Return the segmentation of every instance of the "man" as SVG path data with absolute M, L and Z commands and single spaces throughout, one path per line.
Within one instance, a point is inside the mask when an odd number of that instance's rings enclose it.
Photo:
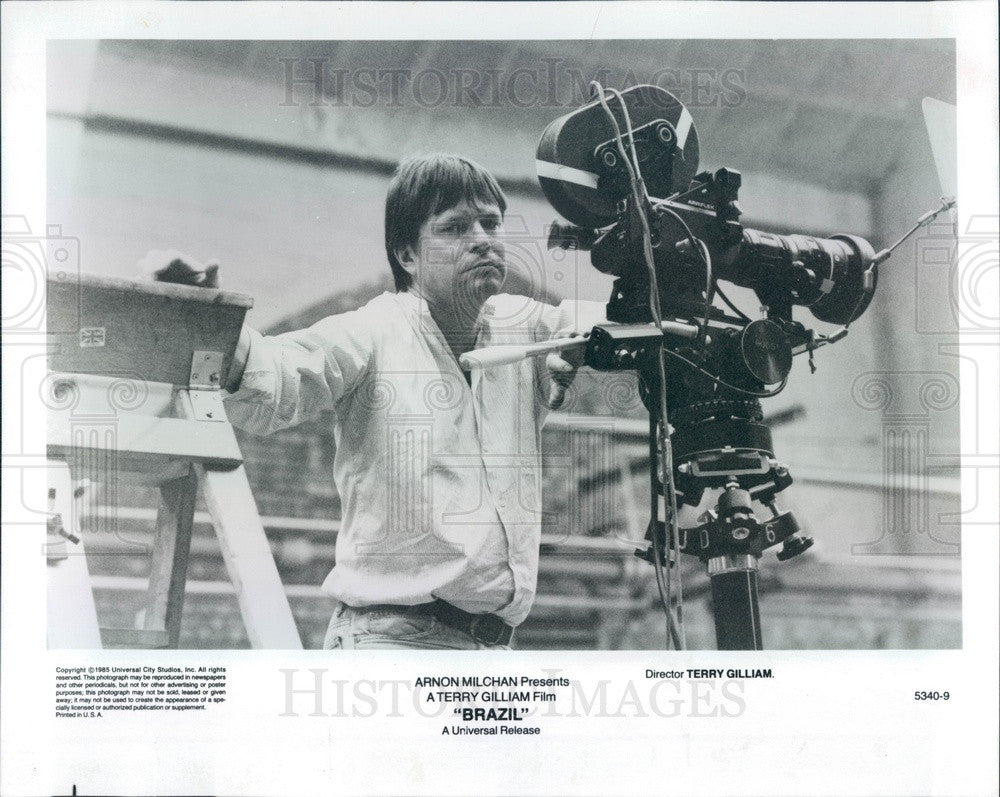
M 557 356 L 464 373 L 457 358 L 477 347 L 546 340 L 572 328 L 574 303 L 556 307 L 499 291 L 517 278 L 507 270 L 502 225 L 507 202 L 496 180 L 478 164 L 451 154 L 411 158 L 400 165 L 387 193 L 384 242 L 398 292 L 383 294 L 359 310 L 325 318 L 308 329 L 269 338 L 245 327 L 238 347 L 225 405 L 232 423 L 254 433 L 269 434 L 325 411 L 334 411 L 336 450 L 334 473 L 343 508 L 335 565 L 322 587 L 338 601 L 325 641 L 325 648 L 419 648 L 471 649 L 509 646 L 513 629 L 527 617 L 535 594 L 541 525 L 540 429 L 546 406 L 559 406 L 575 365 Z M 603 304 L 586 308 L 600 316 Z

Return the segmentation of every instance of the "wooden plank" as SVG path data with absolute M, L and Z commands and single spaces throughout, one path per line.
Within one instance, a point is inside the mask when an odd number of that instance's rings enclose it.
M 75 450 L 86 448 L 116 452 L 117 465 L 120 470 L 127 470 L 130 463 L 140 464 L 145 462 L 163 465 L 171 460 L 186 459 L 206 463 L 218 468 L 235 467 L 242 462 L 242 456 L 232 428 L 228 423 L 205 422 L 178 418 L 163 418 L 129 415 L 98 419 L 100 423 L 88 418 L 76 418 L 69 412 L 50 412 L 48 416 L 48 451 L 51 458 L 71 460 Z
M 89 275 L 75 275 L 61 279 L 55 274 L 48 278 L 47 309 L 50 371 L 115 376 L 184 386 L 188 385 L 193 351 L 215 351 L 223 354 L 218 383 L 224 385 L 247 310 L 252 304 L 250 297 L 212 289 L 153 282 L 139 282 Z
M 174 417 L 173 405 L 176 389 L 173 385 L 132 379 L 126 377 L 77 373 L 49 372 L 46 378 L 45 390 L 47 407 L 54 412 L 72 411 L 77 416 L 106 416 L 113 417 L 124 414 L 130 414 L 154 417 Z
M 169 634 L 163 630 L 128 629 L 112 628 L 101 628 L 100 633 L 104 646 L 110 648 L 137 648 L 146 649 L 167 648 L 169 644 Z
M 262 521 L 267 529 L 295 531 L 333 538 L 340 531 L 340 520 L 321 518 L 298 518 L 283 516 L 262 516 Z M 144 507 L 107 507 L 99 504 L 94 511 L 114 512 L 119 519 L 143 523 L 154 520 L 155 516 L 154 510 Z M 195 511 L 195 524 L 206 524 L 211 522 L 211 516 L 205 511 Z M 624 549 L 630 556 L 632 549 Z
M 120 458 L 115 463 L 116 480 L 119 486 L 131 485 L 149 487 L 158 487 L 164 483 L 182 477 L 189 467 L 189 463 L 179 460 L 168 460 L 152 461 L 148 458 L 124 460 Z M 80 478 L 76 471 L 71 463 L 75 478 Z M 155 516 L 155 509 L 150 511 Z
M 193 469 L 189 468 L 187 475 L 161 485 L 161 501 L 158 512 L 152 555 L 152 561 L 144 625 L 145 630 L 166 630 L 170 648 L 177 648 L 179 639 L 188 564 L 190 554 L 194 514 L 197 492 L 197 482 Z
M 217 536 L 251 644 L 255 648 L 280 649 L 302 649 L 302 644 L 243 465 L 223 470 L 213 468 L 202 462 L 194 462 L 194 469 Z M 186 419 L 194 416 L 195 411 L 188 390 L 180 390 L 177 395 L 176 408 L 178 416 Z M 231 430 L 229 424 L 201 422 L 200 426 L 225 426 Z
M 148 580 L 142 577 L 101 575 L 94 575 L 93 580 L 94 589 L 109 592 L 140 593 L 147 589 Z M 231 582 L 225 581 L 189 581 L 186 592 L 188 596 L 235 596 L 235 590 Z M 330 603 L 335 600 L 323 591 L 320 585 L 306 584 L 290 584 L 284 587 L 284 592 L 289 599 L 304 600 L 319 600 Z
M 251 644 L 255 648 L 280 649 L 301 649 L 302 645 L 243 466 L 227 471 L 212 470 L 201 464 L 194 465 L 219 540 L 222 553 L 240 608 Z
M 109 276 L 85 273 L 78 273 L 67 279 L 49 274 L 48 281 L 50 286 L 77 286 L 79 290 L 91 290 L 101 292 L 117 292 L 137 295 L 162 297 L 188 303 L 197 303 L 213 305 L 231 305 L 249 309 L 253 307 L 253 298 L 247 295 L 223 290 L 147 280 L 131 280 Z

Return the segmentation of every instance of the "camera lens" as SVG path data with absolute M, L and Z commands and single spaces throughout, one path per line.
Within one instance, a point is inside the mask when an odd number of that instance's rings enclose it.
M 829 323 L 844 324 L 861 315 L 867 307 L 871 295 L 864 292 L 863 274 L 876 253 L 868 242 L 856 236 L 838 235 L 826 239 L 803 235 L 780 235 L 745 228 L 739 254 L 723 276 L 736 284 L 754 289 L 763 303 L 773 307 L 789 304 L 808 307 L 816 318 Z

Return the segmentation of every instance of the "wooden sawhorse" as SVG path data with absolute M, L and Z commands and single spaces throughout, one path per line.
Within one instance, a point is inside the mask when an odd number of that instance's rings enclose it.
M 236 438 L 222 405 L 222 391 L 250 297 L 215 290 L 160 283 L 142 283 L 83 275 L 70 282 L 49 278 L 48 311 L 50 341 L 48 451 L 50 463 L 49 647 L 178 647 L 196 498 L 199 490 L 205 499 L 252 647 L 301 649 L 301 642 L 251 491 Z M 161 498 L 151 556 L 150 580 L 142 629 L 99 629 L 79 528 L 79 491 L 99 482 L 113 505 L 119 484 L 137 484 L 158 486 Z

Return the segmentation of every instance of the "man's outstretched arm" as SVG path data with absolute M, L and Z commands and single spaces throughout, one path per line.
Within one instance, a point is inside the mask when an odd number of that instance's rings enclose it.
M 371 335 L 357 312 L 325 318 L 308 329 L 267 337 L 245 324 L 242 329 L 227 379 L 225 404 L 231 423 L 255 434 L 265 435 L 303 422 L 325 410 L 333 410 L 341 398 L 352 390 L 367 370 L 371 356 Z M 203 268 L 193 259 L 175 252 L 150 252 L 140 264 L 140 268 L 157 280 L 207 287 L 218 287 L 218 265 Z

